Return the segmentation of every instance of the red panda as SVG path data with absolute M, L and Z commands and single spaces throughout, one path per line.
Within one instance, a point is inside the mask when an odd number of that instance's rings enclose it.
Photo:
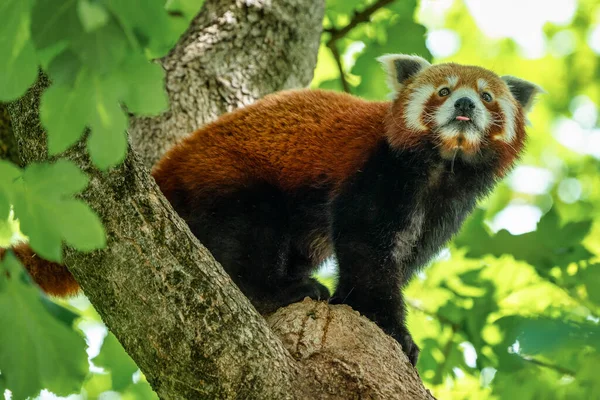
M 515 77 L 501 77 L 483 68 L 450 63 L 433 65 L 420 57 L 397 54 L 380 57 L 395 95 L 393 101 L 371 102 L 347 94 L 317 90 L 286 91 L 270 95 L 252 105 L 227 114 L 193 133 L 165 154 L 153 169 L 153 176 L 167 199 L 261 313 L 267 313 L 308 296 L 317 299 L 329 299 L 329 291 L 309 275 L 325 259 L 335 255 L 339 268 L 339 282 L 330 302 L 348 304 L 374 321 L 399 342 L 412 363 L 416 363 L 419 351 L 405 325 L 405 308 L 401 290 L 416 271 L 427 263 L 458 230 L 474 207 L 513 166 L 525 144 L 525 116 L 539 87 Z

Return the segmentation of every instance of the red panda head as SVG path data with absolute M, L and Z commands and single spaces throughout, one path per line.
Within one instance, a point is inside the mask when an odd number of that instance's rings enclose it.
M 462 158 L 465 162 L 472 163 L 482 162 L 489 158 L 486 154 L 494 156 L 497 160 L 498 175 L 503 175 L 517 158 L 523 147 L 525 139 L 525 115 L 529 110 L 536 93 L 542 91 L 539 87 L 529 82 L 509 76 L 500 77 L 494 73 L 481 67 L 460 65 L 452 63 L 432 65 L 421 57 L 396 54 L 379 57 L 388 74 L 388 83 L 395 92 L 395 98 L 387 125 L 387 138 L 392 146 L 399 149 L 416 146 L 421 142 L 429 141 L 437 148 L 444 159 Z

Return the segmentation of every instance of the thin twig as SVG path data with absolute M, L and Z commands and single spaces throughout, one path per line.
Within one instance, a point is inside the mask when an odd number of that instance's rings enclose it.
M 335 60 L 340 74 L 340 78 L 343 90 L 347 93 L 351 93 L 350 87 L 347 80 L 345 76 L 345 71 L 344 71 L 340 53 L 335 42 L 328 42 L 327 46 L 330 49 Z
M 443 382 L 443 377 L 444 379 L 443 373 L 448 363 L 449 356 L 452 349 L 452 346 L 454 341 L 454 337 L 457 331 L 457 327 L 453 325 L 450 337 L 447 342 L 443 350 L 443 354 L 444 358 L 443 362 L 440 363 L 436 371 L 434 380 L 440 383 Z
M 344 91 L 350 93 L 350 86 L 346 78 L 340 53 L 337 47 L 337 41 L 342 38 L 355 27 L 364 22 L 368 22 L 372 14 L 386 5 L 391 3 L 396 0 L 380 0 L 370 6 L 359 12 L 355 12 L 350 22 L 342 28 L 330 28 L 323 31 L 331 35 L 326 45 L 331 51 L 339 70 L 341 83 Z
M 567 375 L 575 378 L 576 372 L 564 367 L 552 364 L 532 358 L 528 357 L 522 357 L 522 359 L 533 364 L 550 369 L 551 369 L 562 374 Z
M 460 326 L 448 318 L 433 312 L 429 311 L 425 309 L 419 305 L 413 300 L 409 299 L 405 299 L 406 304 L 412 308 L 428 316 L 432 317 L 436 319 L 443 324 L 451 326 L 454 331 L 458 331 L 460 328 Z
M 330 33 L 331 36 L 327 44 L 329 48 L 329 43 L 333 43 L 338 40 L 342 38 L 350 31 L 354 28 L 361 23 L 369 21 L 371 15 L 378 10 L 386 5 L 391 3 L 396 0 L 380 0 L 360 12 L 355 12 L 353 17 L 349 23 L 342 28 L 332 28 L 324 30 L 324 32 Z

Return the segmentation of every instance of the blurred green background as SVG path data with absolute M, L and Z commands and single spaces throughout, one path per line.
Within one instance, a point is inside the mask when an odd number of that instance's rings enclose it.
M 372 1 L 328 0 L 321 47 L 312 87 L 346 91 L 370 99 L 386 99 L 388 92 L 382 71 L 375 58 L 384 53 L 416 53 L 435 62 L 453 61 L 483 66 L 501 74 L 511 74 L 537 83 L 546 90 L 532 110 L 527 150 L 517 168 L 475 212 L 456 239 L 409 287 L 409 327 L 422 351 L 417 370 L 427 386 L 438 399 L 600 399 L 600 167 L 600 131 L 597 120 L 600 91 L 600 0 L 421 0 Z M 85 334 L 91 368 L 80 394 L 68 398 L 97 398 L 148 399 L 154 396 L 136 367 L 105 328 L 85 298 L 81 297 L 60 303 L 79 315 L 75 328 Z M 181 10 L 189 20 L 200 6 L 197 0 L 168 1 L 169 8 Z M 0 223 L 0 246 L 7 246 L 18 224 Z M 327 283 L 333 283 L 331 262 L 318 275 Z M 356 14 L 366 16 L 366 22 L 355 24 Z M 42 392 L 41 399 L 56 398 L 48 392 Z M 56 379 L 70 379 L 67 372 Z M 173 30 L 185 28 L 174 23 Z

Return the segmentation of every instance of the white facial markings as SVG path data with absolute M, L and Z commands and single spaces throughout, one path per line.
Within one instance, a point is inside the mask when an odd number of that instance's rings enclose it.
M 440 127 L 439 132 L 442 139 L 451 140 L 461 135 L 469 145 L 474 146 L 479 145 L 482 139 L 482 132 L 489 128 L 491 122 L 491 115 L 482 102 L 478 93 L 473 89 L 469 87 L 460 87 L 451 94 L 439 108 L 435 114 L 435 123 Z M 467 125 L 463 127 L 449 123 L 453 121 L 456 113 L 455 105 L 456 101 L 464 97 L 470 99 L 475 105 L 472 121 L 476 126 Z
M 477 80 L 477 84 L 479 92 L 481 92 L 488 88 L 488 83 L 485 79 L 481 78 Z
M 457 86 L 459 79 L 459 77 L 455 75 L 454 75 L 447 77 L 447 79 L 448 83 L 451 89 Z
M 494 139 L 500 140 L 504 142 L 509 143 L 513 141 L 516 137 L 515 125 L 516 111 L 516 106 L 514 102 L 510 99 L 504 96 L 500 96 L 497 100 L 501 110 L 504 115 L 504 129 L 503 133 L 495 136 Z
M 490 115 L 488 111 L 481 101 L 478 94 L 473 89 L 466 87 L 461 87 L 453 92 L 436 112 L 435 119 L 438 126 L 443 126 L 452 120 L 455 114 L 455 102 L 461 98 L 468 97 L 475 105 L 474 116 L 473 121 L 481 131 L 486 130 L 490 122 Z
M 467 129 L 461 129 L 457 126 L 444 126 L 439 130 L 440 138 L 447 140 L 451 140 L 458 137 L 458 136 L 462 135 L 465 141 L 470 145 L 475 146 L 479 144 L 481 140 L 479 131 L 472 127 L 467 127 Z
M 419 131 L 426 131 L 428 128 L 423 124 L 422 119 L 423 114 L 425 111 L 425 105 L 436 89 L 431 85 L 426 85 L 415 88 L 414 91 L 409 96 L 405 109 L 404 117 L 408 128 Z

